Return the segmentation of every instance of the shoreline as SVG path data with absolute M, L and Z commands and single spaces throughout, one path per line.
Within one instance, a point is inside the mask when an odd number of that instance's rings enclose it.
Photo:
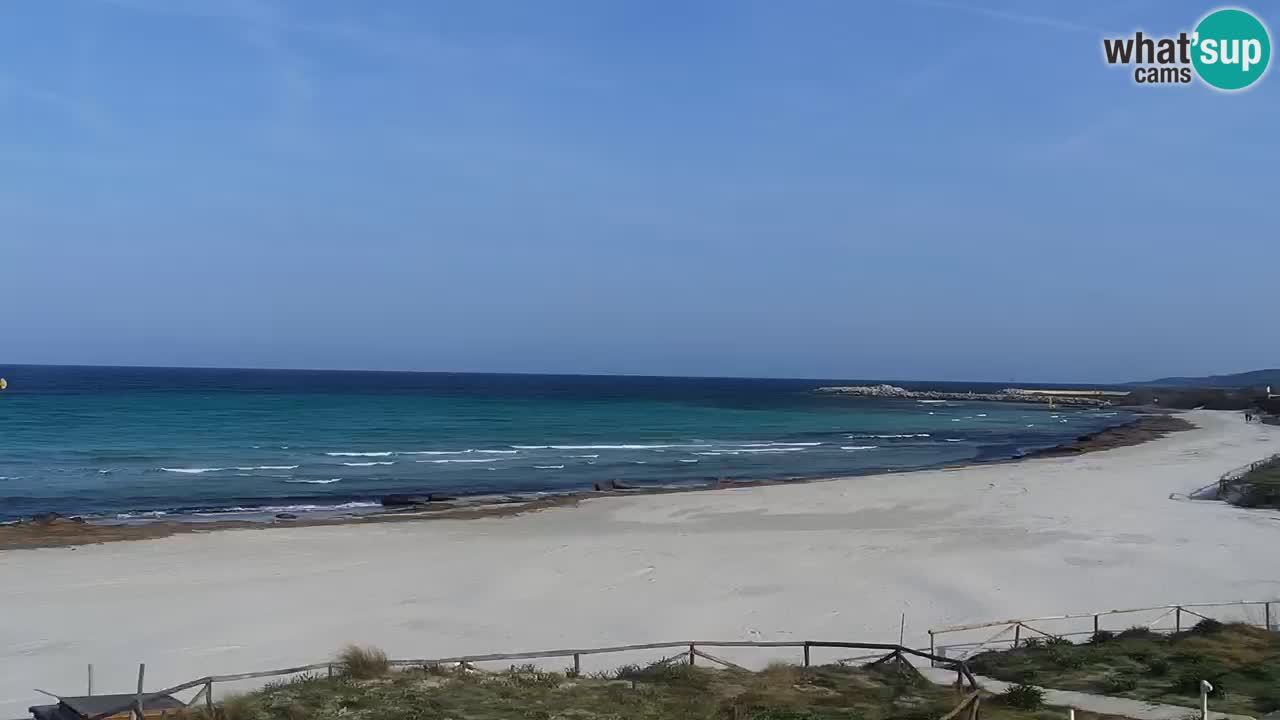
M 7 621 L 1 625 L 0 717 L 18 717 L 35 699 L 32 686 L 68 693 L 83 687 L 85 663 L 95 663 L 95 688 L 120 693 L 136 687 L 137 663 L 148 663 L 148 686 L 165 687 L 196 677 L 311 663 L 350 642 L 376 646 L 397 657 L 441 657 L 537 647 L 593 647 L 691 637 L 725 640 L 793 641 L 816 637 L 851 637 L 871 642 L 897 641 L 905 623 L 907 645 L 928 646 L 927 629 L 991 620 L 1276 596 L 1274 546 L 1280 535 L 1280 512 L 1168 499 L 1280 449 L 1280 428 L 1245 421 L 1238 413 L 1197 410 L 1182 415 L 1197 427 L 1150 442 L 1074 456 L 860 477 L 857 482 L 818 482 L 648 496 L 626 495 L 583 499 L 575 506 L 460 522 L 400 522 L 281 528 L 277 531 L 182 534 L 158 540 L 0 553 L 0 605 Z M 729 661 L 761 666 L 772 657 L 727 653 Z
M 458 520 L 503 517 L 561 507 L 572 507 L 589 498 L 647 496 L 710 491 L 720 489 L 802 484 L 1022 462 L 1038 458 L 1067 457 L 1141 444 L 1196 427 L 1193 423 L 1168 412 L 1140 414 L 1131 421 L 1083 435 L 1056 446 L 1035 451 L 1016 457 L 868 473 L 828 476 L 743 480 L 723 479 L 713 484 L 690 486 L 625 486 L 609 481 L 597 483 L 595 489 L 543 495 L 524 499 L 508 496 L 485 503 L 487 496 L 419 504 L 400 509 L 389 507 L 367 513 L 305 517 L 192 521 L 158 520 L 134 522 L 93 521 L 54 513 L 0 526 L 0 551 L 83 546 L 103 543 L 147 540 L 187 534 L 208 533 L 226 530 L 273 529 L 411 522 L 444 519 Z

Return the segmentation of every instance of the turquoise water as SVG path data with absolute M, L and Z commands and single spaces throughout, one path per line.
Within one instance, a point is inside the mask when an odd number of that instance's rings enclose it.
M 1005 459 L 1128 420 L 1126 413 L 987 403 L 927 403 L 827 396 L 811 392 L 825 381 L 161 369 L 17 367 L 0 367 L 11 388 L 0 395 L 0 521 L 48 511 L 121 519 L 156 517 L 221 518 L 277 512 L 358 511 L 375 507 L 384 494 L 437 492 L 458 495 L 524 494 L 589 489 L 595 481 L 614 479 L 639 485 L 694 485 L 722 479 L 806 478 Z

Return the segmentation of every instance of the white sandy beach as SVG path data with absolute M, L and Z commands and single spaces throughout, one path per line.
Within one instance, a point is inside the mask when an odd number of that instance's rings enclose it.
M 239 672 L 321 661 L 347 641 L 376 644 L 396 658 L 689 639 L 796 639 L 897 640 L 900 613 L 906 613 L 908 643 L 927 646 L 926 629 L 949 623 L 1183 602 L 1280 598 L 1280 513 L 1167 499 L 1211 482 L 1224 471 L 1280 451 L 1280 428 L 1245 424 L 1239 413 L 1189 412 L 1199 428 L 1138 446 L 1075 457 L 794 485 L 589 500 L 581 505 L 508 518 L 224 532 L 84 547 L 0 552 L 0 718 L 18 718 L 42 698 L 32 687 L 74 695 L 84 692 L 85 663 L 95 663 L 99 692 L 130 692 L 139 662 L 146 662 L 149 690 L 212 673 Z

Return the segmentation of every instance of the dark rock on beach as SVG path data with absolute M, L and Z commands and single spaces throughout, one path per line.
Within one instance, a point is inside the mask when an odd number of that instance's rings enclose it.
M 1196 427 L 1184 418 L 1168 414 L 1154 414 L 1140 417 L 1133 422 L 1096 432 L 1082 435 L 1075 440 L 1055 447 L 1029 453 L 1025 457 L 1032 458 L 1055 457 L 1067 457 L 1091 452 L 1135 445 L 1151 440 L 1161 438 L 1171 433 L 1192 429 Z
M 593 489 L 597 492 L 607 492 L 621 490 L 631 490 L 638 489 L 636 486 L 623 483 L 617 480 L 610 479 L 608 480 L 597 481 L 593 483 Z
M 420 495 L 402 494 L 390 494 L 381 497 L 381 504 L 385 507 L 411 507 L 429 503 L 434 499 L 431 494 Z
M 276 519 L 287 520 L 296 520 L 298 516 L 292 513 L 277 513 L 275 516 Z
M 56 512 L 48 512 L 46 513 L 38 513 L 32 516 L 29 522 L 36 525 L 43 525 L 84 524 L 84 519 L 80 517 L 68 517 Z

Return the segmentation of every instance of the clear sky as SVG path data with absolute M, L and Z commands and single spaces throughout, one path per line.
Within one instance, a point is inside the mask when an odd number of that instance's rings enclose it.
M 1129 70 L 1103 64 L 1102 36 L 1185 31 L 1216 4 L 1149 0 L 641 1 L 0 0 L 0 362 L 1070 381 L 1112 381 L 1280 366 L 1280 78 L 1274 70 L 1250 91 L 1226 96 L 1202 87 L 1135 87 Z M 1250 6 L 1278 33 L 1280 5 L 1255 1 Z

